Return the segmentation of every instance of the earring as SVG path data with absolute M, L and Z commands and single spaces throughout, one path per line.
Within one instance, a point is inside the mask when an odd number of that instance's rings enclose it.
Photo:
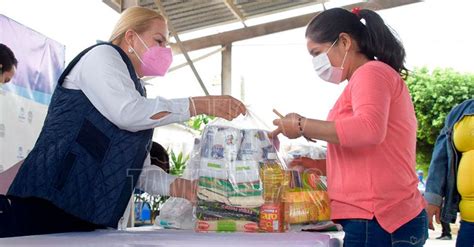
M 128 51 L 129 53 L 133 53 L 133 49 L 130 47 L 129 46 Z

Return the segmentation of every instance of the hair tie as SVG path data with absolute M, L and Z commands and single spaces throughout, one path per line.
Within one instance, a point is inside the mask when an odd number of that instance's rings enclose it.
M 357 16 L 361 23 L 365 26 L 366 26 L 366 22 L 365 19 L 360 16 L 361 7 L 360 9 L 360 7 L 356 7 L 352 9 L 351 12 Z
M 360 18 L 360 12 L 361 8 L 359 7 L 354 7 L 351 11 L 352 13 L 356 15 L 356 16 Z

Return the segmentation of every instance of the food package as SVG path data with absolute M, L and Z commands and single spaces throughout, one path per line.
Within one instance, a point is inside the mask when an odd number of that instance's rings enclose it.
M 286 218 L 287 223 L 291 225 L 296 224 L 307 224 L 330 220 L 330 210 L 329 197 L 327 193 L 327 183 L 325 177 L 318 175 L 319 171 L 315 171 L 308 169 L 302 172 L 295 170 L 287 171 L 290 181 L 284 193 L 283 200 L 285 206 Z
M 282 232 L 287 230 L 284 219 L 284 206 L 282 202 L 286 165 L 278 158 L 277 151 L 268 136 L 268 132 L 258 126 L 252 116 L 246 116 L 231 122 L 223 120 L 218 120 L 209 124 L 203 131 L 200 152 L 200 163 L 197 194 L 198 200 L 195 213 L 196 221 L 195 231 L 202 232 Z
M 196 140 L 194 148 L 183 175 L 185 179 L 198 180 L 197 204 L 193 205 L 185 199 L 177 198 L 170 198 L 163 206 L 155 224 L 165 228 L 188 229 L 194 228 L 196 232 L 284 232 L 290 230 L 320 230 L 322 224 L 326 227 L 330 212 L 325 178 L 321 169 L 312 169 L 305 166 L 298 170 L 290 170 L 269 138 L 264 127 L 248 119 L 253 117 L 249 116 L 245 118 L 232 121 L 218 120 L 211 123 L 204 129 L 201 139 Z M 290 152 L 288 162 L 296 162 L 303 157 L 309 156 L 309 148 Z
M 209 220 L 211 221 L 198 220 L 196 226 L 196 230 L 199 232 L 258 232 L 258 226 L 256 222 L 249 221 L 233 220 Z

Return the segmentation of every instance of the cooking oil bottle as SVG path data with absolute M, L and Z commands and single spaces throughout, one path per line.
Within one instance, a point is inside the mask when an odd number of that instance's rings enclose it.
M 261 231 L 268 232 L 283 232 L 288 229 L 284 219 L 284 207 L 282 198 L 287 181 L 285 171 L 277 159 L 276 153 L 268 153 L 268 159 L 260 164 L 260 175 L 263 185 L 265 203 L 260 207 L 260 220 L 259 225 Z

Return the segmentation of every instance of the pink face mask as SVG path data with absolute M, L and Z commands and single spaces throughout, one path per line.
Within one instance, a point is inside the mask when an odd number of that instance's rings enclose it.
M 134 52 L 141 63 L 141 70 L 143 76 L 164 76 L 168 70 L 171 64 L 173 59 L 171 48 L 161 47 L 158 45 L 149 48 L 140 37 L 137 33 L 137 36 L 142 43 L 146 47 L 147 51 L 143 55 L 142 59 L 132 47 L 131 48 Z

